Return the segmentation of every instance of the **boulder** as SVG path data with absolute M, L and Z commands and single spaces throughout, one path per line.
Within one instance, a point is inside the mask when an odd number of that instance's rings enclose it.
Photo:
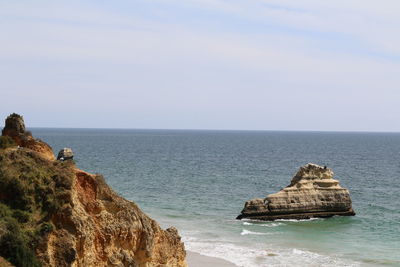
M 57 157 L 57 160 L 62 160 L 60 161 L 68 160 L 72 160 L 74 155 L 73 156 L 73 152 L 71 148 L 64 148 L 60 150 Z
M 334 174 L 330 168 L 320 166 L 315 164 L 310 163 L 298 169 L 299 170 L 292 179 L 290 184 L 278 192 L 270 195 L 263 199 L 261 198 L 254 199 L 246 202 L 243 210 L 237 219 L 247 218 L 261 220 L 292 219 L 307 219 L 315 217 L 330 217 L 335 215 L 350 216 L 356 215 L 352 208 L 352 203 L 349 191 L 339 185 L 339 181 L 332 178 Z

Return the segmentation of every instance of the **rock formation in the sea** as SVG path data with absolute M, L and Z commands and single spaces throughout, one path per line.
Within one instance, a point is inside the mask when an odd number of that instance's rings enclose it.
M 77 168 L 72 160 L 58 161 L 48 155 L 51 149 L 48 145 L 26 133 L 24 124 L 21 116 L 14 114 L 7 119 L 1 140 L 12 138 L 15 143 L 0 148 L 0 256 L 16 266 L 144 266 L 186 266 L 184 245 L 176 229 L 172 227 L 163 231 L 157 223 L 142 212 L 136 204 L 119 196 L 107 185 L 102 176 L 88 173 Z M 36 149 L 46 147 L 50 149 Z
M 247 218 L 251 219 L 264 220 L 289 219 L 306 219 L 316 217 L 330 217 L 336 215 L 349 216 L 356 215 L 352 208 L 352 204 L 349 192 L 347 189 L 341 187 L 338 180 L 333 179 L 333 171 L 329 168 L 310 163 L 300 168 L 292 179 L 290 184 L 279 192 L 268 195 L 265 199 L 260 198 L 251 200 L 246 202 L 243 210 L 237 219 L 242 219 Z

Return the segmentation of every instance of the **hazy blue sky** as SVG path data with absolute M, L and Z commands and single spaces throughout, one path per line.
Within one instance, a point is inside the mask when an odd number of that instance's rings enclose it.
M 74 1 L 30 1 L 0 0 L 0 118 L 12 112 L 21 113 L 29 126 L 68 127 L 223 129 L 300 130 L 400 131 L 400 0 L 394 0 L 292 0 L 226 0 L 212 0 Z

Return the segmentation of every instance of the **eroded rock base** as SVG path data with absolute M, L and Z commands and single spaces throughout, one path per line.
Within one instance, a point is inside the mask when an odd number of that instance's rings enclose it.
M 264 221 L 272 221 L 280 219 L 284 219 L 289 220 L 289 219 L 298 220 L 316 218 L 327 218 L 335 216 L 354 216 L 355 212 L 352 210 L 348 211 L 341 212 L 343 211 L 335 212 L 313 212 L 309 213 L 289 214 L 276 214 L 278 215 L 264 214 L 240 215 L 235 219 L 248 219 Z

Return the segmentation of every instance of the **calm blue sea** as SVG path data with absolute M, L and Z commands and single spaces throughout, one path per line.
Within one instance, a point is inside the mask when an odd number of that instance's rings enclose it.
M 178 228 L 187 249 L 211 256 L 219 257 L 244 266 L 400 266 L 400 134 L 380 133 L 272 132 L 253 131 L 208 131 L 150 130 L 53 129 L 33 128 L 33 134 L 49 143 L 55 152 L 64 147 L 72 147 L 78 167 L 94 173 L 101 173 L 113 189 L 129 200 L 135 201 L 146 213 L 166 227 L 172 225 Z M 302 221 L 291 221 L 259 222 L 234 220 L 247 200 L 275 192 L 286 186 L 299 167 L 310 162 L 331 167 L 341 185 L 350 189 L 356 216 Z

